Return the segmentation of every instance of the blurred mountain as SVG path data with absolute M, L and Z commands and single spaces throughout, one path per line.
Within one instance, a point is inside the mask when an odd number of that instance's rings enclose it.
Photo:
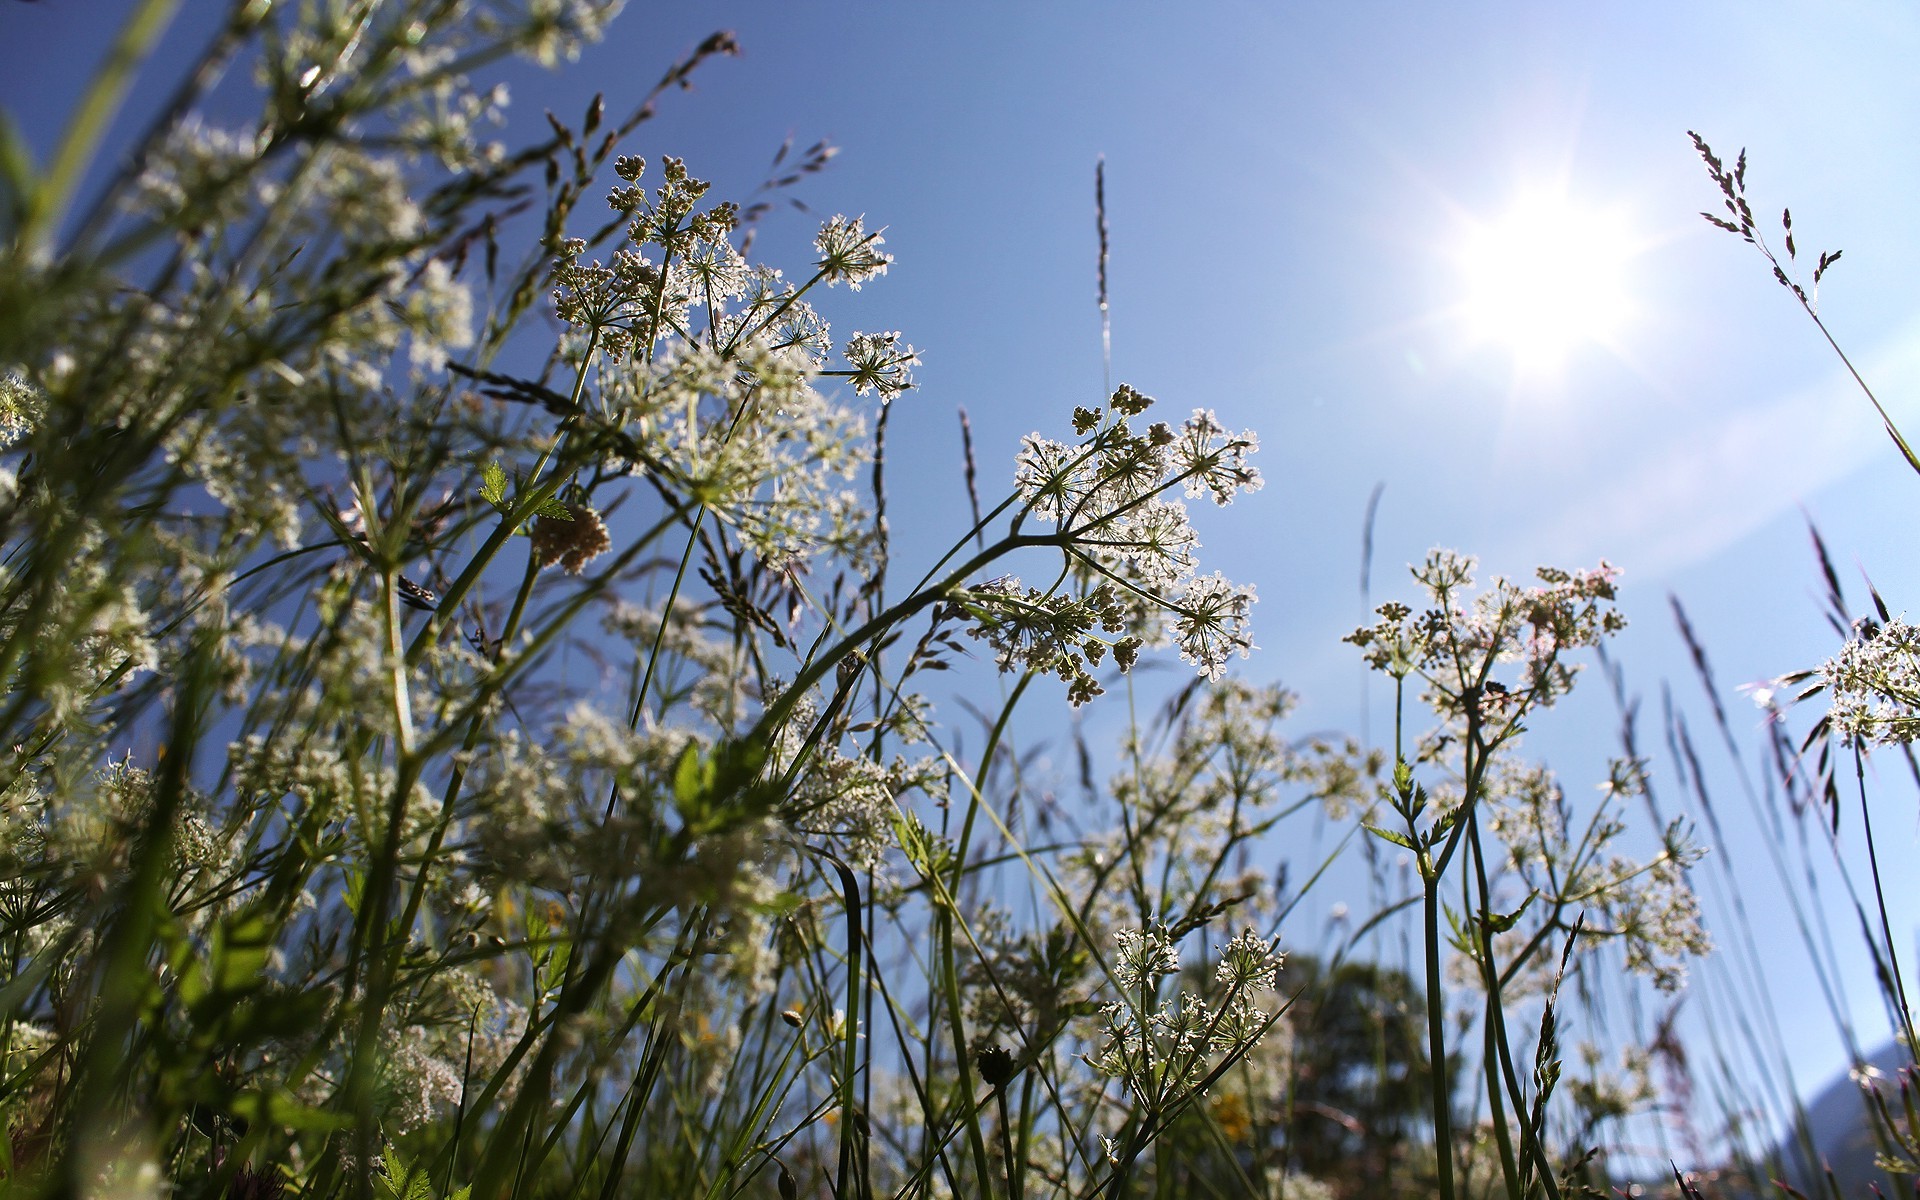
M 1835 1075 L 1806 1105 L 1806 1139 L 1789 1135 L 1778 1140 L 1764 1159 L 1762 1174 L 1769 1178 L 1782 1178 L 1811 1200 L 1833 1200 L 1823 1176 L 1822 1165 L 1830 1169 L 1841 1200 L 1920 1196 L 1914 1177 L 1908 1176 L 1903 1186 L 1875 1166 L 1876 1150 L 1865 1097 L 1852 1069 Z M 1771 1185 L 1755 1190 L 1739 1180 L 1746 1173 L 1731 1167 L 1708 1173 L 1698 1184 L 1705 1200 L 1787 1200 L 1789 1194 Z M 1889 1098 L 1897 1097 L 1899 1070 L 1912 1062 L 1898 1043 L 1888 1041 L 1869 1056 L 1867 1066 Z M 1654 1183 L 1642 1182 L 1639 1196 L 1672 1197 L 1675 1183 L 1670 1176 Z M 1809 1144 L 1814 1152 L 1811 1163 L 1806 1148 Z
M 1852 1071 L 1839 1073 L 1807 1106 L 1807 1128 L 1820 1159 L 1830 1168 L 1845 1200 L 1873 1196 L 1872 1184 L 1888 1197 L 1913 1194 L 1913 1178 L 1908 1176 L 1904 1189 L 1893 1186 L 1900 1181 L 1875 1167 L 1876 1149 L 1864 1095 Z M 1883 1093 L 1897 1098 L 1899 1069 L 1911 1065 L 1911 1058 L 1898 1043 L 1890 1041 L 1873 1052 L 1867 1061 Z M 1811 1196 L 1820 1195 L 1818 1180 L 1801 1177 L 1791 1181 Z M 1792 1163 L 1801 1158 L 1785 1143 L 1775 1151 L 1781 1161 Z

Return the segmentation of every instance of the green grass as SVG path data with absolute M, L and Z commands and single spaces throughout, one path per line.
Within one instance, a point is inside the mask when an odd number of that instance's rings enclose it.
M 918 580 L 894 562 L 885 515 L 887 412 L 910 402 L 915 350 L 892 333 L 835 340 L 825 322 L 891 262 L 862 221 L 826 221 L 810 263 L 749 264 L 753 222 L 833 154 L 816 144 L 741 204 L 723 202 L 678 158 L 638 158 L 656 102 L 734 42 L 710 37 L 618 122 L 601 103 L 516 149 L 490 146 L 491 65 L 514 53 L 552 63 L 600 31 L 598 5 L 540 6 L 491 25 L 449 0 L 371 1 L 291 11 L 237 3 L 222 37 L 89 211 L 72 204 L 165 4 L 141 9 L 46 170 L 0 153 L 0 543 L 0 1107 L 8 1194 L 363 1197 L 952 1196 L 1568 1197 L 1607 1194 L 1660 1121 L 1656 1063 L 1766 1075 L 1780 1043 L 1748 931 L 1709 977 L 1711 1052 L 1685 1052 L 1645 1016 L 1710 946 L 1693 890 L 1699 854 L 1686 821 L 1641 822 L 1652 766 L 1629 737 L 1597 802 L 1580 804 L 1520 744 L 1621 626 L 1610 567 L 1475 583 L 1471 558 L 1437 552 L 1350 642 L 1396 689 L 1392 748 L 1292 731 L 1291 695 L 1226 673 L 1249 650 L 1252 591 L 1199 564 L 1185 499 L 1237 500 L 1258 487 L 1253 440 L 1202 411 L 1176 424 L 1124 383 L 1101 408 L 1058 413 L 1015 452 L 1016 489 L 982 498 Z M 1814 730 L 1829 767 L 1864 740 L 1899 745 L 1901 648 L 1863 637 L 1874 653 L 1827 678 L 1852 706 Z M 1063 691 L 1070 702 L 1127 706 L 1114 752 L 1077 741 L 1078 778 L 1052 776 L 1031 733 Z M 1370 892 L 1339 932 L 1300 928 L 1341 855 L 1367 864 Z M 194 114 L 231 64 L 259 72 L 258 117 L 216 130 Z M 1343 832 L 1328 857 L 1275 865 L 1272 850 L 1324 820 Z M 1904 1006 L 1876 875 L 1857 911 Z M 1888 1155 L 1920 1164 L 1910 1117 L 1889 1097 L 1876 1124 Z M 1130 673 L 1139 658 L 1183 659 L 1195 677 L 1162 696 Z M 1710 164 L 1745 237 L 1744 177 Z M 1763 1154 L 1732 1127 L 1701 1153 Z M 1833 942 L 1809 907 L 1801 928 L 1822 963 Z

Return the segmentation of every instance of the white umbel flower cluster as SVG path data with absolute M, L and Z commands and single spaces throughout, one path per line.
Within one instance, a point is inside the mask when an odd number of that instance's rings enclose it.
M 1180 973 L 1178 950 L 1167 931 L 1148 928 L 1116 930 L 1112 979 L 1123 998 L 1102 1006 L 1103 1044 L 1089 1061 L 1101 1073 L 1122 1079 L 1135 1101 L 1148 1111 L 1157 1111 L 1204 1086 L 1217 1067 L 1237 1060 L 1259 1044 L 1274 1019 L 1256 1003 L 1260 993 L 1274 990 L 1283 958 L 1272 941 L 1248 929 L 1226 944 L 1211 976 L 1215 988 L 1204 996 L 1190 988 L 1162 996 L 1160 980 Z
M 1830 728 L 1848 744 L 1893 746 L 1911 743 L 1920 735 L 1920 630 L 1897 616 L 1880 625 L 1866 620 L 1856 624 L 1853 637 L 1815 673 L 1817 678 L 1830 692 Z

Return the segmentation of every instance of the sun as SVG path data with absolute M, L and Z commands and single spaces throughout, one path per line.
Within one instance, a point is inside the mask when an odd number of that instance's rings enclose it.
M 1458 255 L 1464 292 L 1458 308 L 1470 339 L 1477 344 L 1499 344 L 1511 353 L 1517 370 L 1529 374 L 1557 371 L 1583 346 L 1613 347 L 1633 312 L 1628 293 L 1628 269 L 1635 252 L 1626 224 L 1613 214 L 1572 204 L 1564 195 L 1534 191 L 1520 196 L 1496 220 L 1472 225 Z

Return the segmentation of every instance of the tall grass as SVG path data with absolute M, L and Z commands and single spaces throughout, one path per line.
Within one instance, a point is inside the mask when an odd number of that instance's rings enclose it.
M 1716 1039 L 1710 1060 L 1726 1085 L 1718 1106 L 1731 1150 L 1724 1169 L 1714 1172 L 1729 1195 L 1899 1195 L 1920 1187 L 1920 1142 L 1916 1142 L 1914 1015 L 1887 905 L 1887 887 L 1896 878 L 1877 838 L 1866 763 L 1872 749 L 1897 755 L 1917 782 L 1920 768 L 1912 753 L 1912 649 L 1907 627 L 1869 583 L 1871 608 L 1855 615 L 1824 537 L 1808 522 L 1829 625 L 1842 642 L 1834 658 L 1816 667 L 1791 671 L 1752 694 L 1768 718 L 1759 746 L 1744 746 L 1727 714 L 1702 638 L 1675 597 L 1673 613 L 1709 702 L 1716 740 L 1724 749 L 1746 817 L 1763 829 L 1773 884 L 1787 904 L 1805 961 L 1851 1062 L 1861 1099 L 1852 1149 L 1872 1148 L 1873 1170 L 1826 1158 L 1840 1147 L 1818 1144 L 1786 1051 L 1789 1038 L 1769 986 L 1780 952 L 1764 953 L 1748 922 L 1740 879 L 1728 856 L 1722 855 L 1716 883 L 1739 930 L 1726 967 L 1709 976 L 1705 993 L 1734 1044 Z M 1749 199 L 1745 150 L 1730 169 L 1699 134 L 1689 134 L 1721 199 L 1720 211 L 1700 215 L 1752 247 L 1848 372 L 1906 465 L 1920 472 L 1913 448 L 1819 313 L 1819 286 L 1843 254 L 1833 249 L 1800 261 L 1792 210 L 1781 209 L 1778 251 Z M 1854 1020 L 1847 979 L 1839 966 L 1840 944 L 1857 935 L 1872 965 L 1871 989 L 1882 1002 L 1893 1042 L 1878 1053 Z M 1669 704 L 1666 720 L 1681 779 L 1711 827 L 1715 848 L 1727 847 L 1707 770 L 1682 713 Z M 1798 706 L 1818 700 L 1825 709 L 1792 736 Z M 1843 891 L 1839 898 L 1822 895 L 1823 876 Z M 1710 1194 L 1688 1181 L 1689 1195 Z M 1769 1128 L 1786 1132 L 1769 1141 Z
M 1708 944 L 1689 879 L 1698 855 L 1685 820 L 1661 820 L 1631 728 L 1598 802 L 1580 805 L 1520 744 L 1622 625 L 1611 567 L 1476 583 L 1470 558 L 1437 551 L 1350 642 L 1396 689 L 1392 746 L 1289 730 L 1290 694 L 1226 674 L 1249 649 L 1253 590 L 1201 569 L 1186 500 L 1234 501 L 1258 487 L 1254 440 L 1202 408 L 1174 418 L 1126 383 L 1024 440 L 998 497 L 964 433 L 972 511 L 930 552 L 896 563 L 885 508 L 889 406 L 909 402 L 917 353 L 900 334 L 829 330 L 892 261 L 864 220 L 834 216 L 788 273 L 747 259 L 768 196 L 824 167 L 831 147 L 777 156 L 766 186 L 734 204 L 644 138 L 654 107 L 735 44 L 716 33 L 615 120 L 601 101 L 530 142 L 492 143 L 506 104 L 486 73 L 507 55 L 565 62 L 619 7 L 587 1 L 362 0 L 294 7 L 244 0 L 122 164 L 93 159 L 172 6 L 141 5 L 44 172 L 7 135 L 1 208 L 0 748 L 1 1178 L 20 1195 L 363 1196 L 1321 1196 L 1560 1197 L 1605 1195 L 1653 1089 L 1649 1031 L 1609 1032 L 1608 1013 L 1672 990 Z M 1336 938 L 1296 927 L 1332 862 L 1275 863 L 1293 830 L 1327 819 L 1375 872 L 1371 903 Z M 1075 742 L 1079 771 L 1059 778 L 1035 758 L 1037 709 L 1114 701 L 1129 705 L 1117 747 Z M 1179 656 L 1196 676 L 1164 697 L 1134 680 L 1136 661 Z M 217 127 L 203 114 L 212 93 L 258 101 L 257 117 Z

